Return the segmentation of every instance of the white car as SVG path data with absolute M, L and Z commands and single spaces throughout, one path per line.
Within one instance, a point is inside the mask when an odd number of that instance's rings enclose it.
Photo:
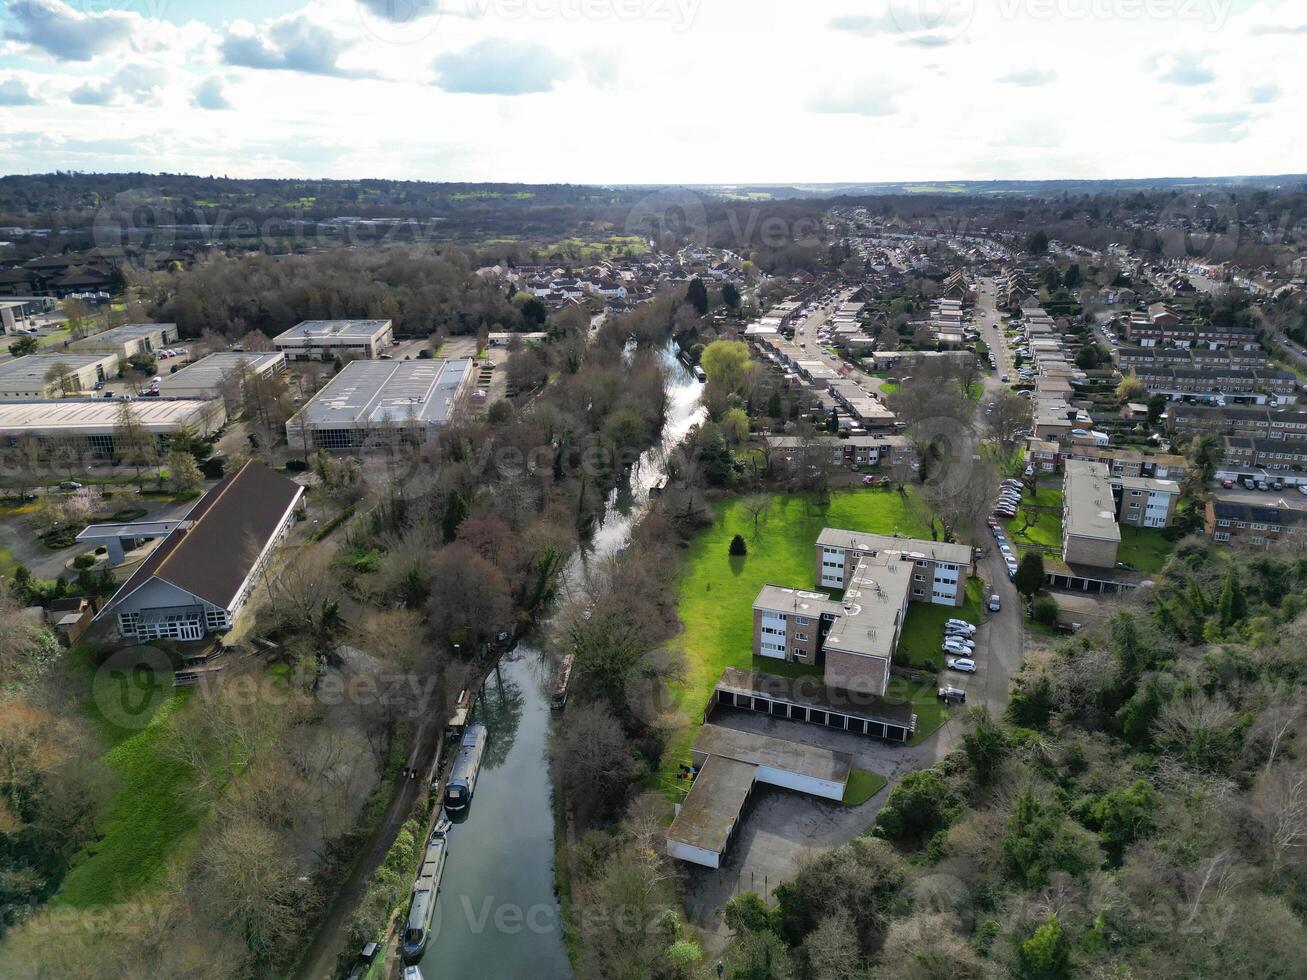
M 972 624 L 966 621 L 960 619 L 952 618 L 946 622 L 945 627 L 949 629 L 960 629 L 971 635 L 975 633 L 976 627 Z
M 951 635 L 945 637 L 942 642 L 947 646 L 959 648 L 964 656 L 971 656 L 976 648 L 974 642 L 959 636 Z
M 958 643 L 946 642 L 941 645 L 941 652 L 947 655 L 962 657 L 967 657 L 972 651 Z
M 968 658 L 947 658 L 946 663 L 948 669 L 960 672 L 970 673 L 974 673 L 977 668 L 975 661 Z
M 994 594 L 989 597 L 988 606 L 989 611 L 993 612 L 997 612 L 1001 611 L 1001 599 L 999 595 Z

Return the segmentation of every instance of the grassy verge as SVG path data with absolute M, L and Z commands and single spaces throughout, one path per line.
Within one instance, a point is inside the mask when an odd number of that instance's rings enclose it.
M 8 577 L 14 574 L 19 564 L 8 547 L 0 546 L 0 577 Z
M 887 781 L 885 777 L 878 774 L 862 770 L 853 770 L 850 775 L 842 802 L 847 806 L 859 806 L 867 801 L 883 788 Z
M 100 669 L 89 677 L 94 696 L 87 709 L 105 738 L 108 748 L 98 763 L 114 775 L 119 782 L 107 804 L 101 822 L 102 836 L 75 859 L 54 901 L 80 908 L 116 903 L 163 880 L 171 859 L 183 850 L 198 818 L 187 797 L 191 776 L 187 766 L 169 757 L 162 748 L 190 692 L 169 691 L 149 714 L 138 716 L 140 728 L 123 729 L 104 716 L 100 708 L 125 695 L 117 688 L 121 680 Z
M 678 616 L 685 629 L 679 640 L 686 664 L 685 678 L 670 691 L 674 704 L 682 716 L 683 727 L 670 738 L 659 774 L 660 785 L 674 787 L 677 763 L 688 754 L 700 716 L 722 671 L 729 666 L 744 667 L 775 674 L 811 673 L 813 669 L 752 656 L 753 622 L 752 604 L 762 586 L 770 583 L 812 590 L 815 570 L 815 541 L 823 527 L 851 528 L 867 532 L 929 538 L 929 531 L 907 497 L 894 491 L 866 489 L 834 494 L 826 508 L 804 495 L 773 495 L 770 509 L 754 532 L 753 520 L 736 499 L 715 504 L 715 524 L 700 534 L 691 545 L 679 584 Z M 727 547 L 737 532 L 749 542 L 749 555 L 730 558 Z
M 1021 555 L 1031 549 L 1060 549 L 1062 536 L 1062 495 L 1060 490 L 1052 487 L 1040 487 L 1034 497 L 1023 500 L 1016 517 L 1002 522 L 1014 546 Z M 1046 508 L 1036 513 L 1031 511 L 1033 507 Z M 1031 523 L 1026 527 L 1028 517 Z
M 943 655 L 940 649 L 946 621 L 954 617 L 977 625 L 983 617 L 984 583 L 978 578 L 969 578 L 965 587 L 964 605 L 960 607 L 920 603 L 909 604 L 894 662 L 903 666 L 936 671 L 942 669 Z
M 1165 565 L 1175 547 L 1176 542 L 1169 540 L 1160 529 L 1141 528 L 1124 525 L 1120 527 L 1121 539 L 1117 557 L 1119 562 L 1127 563 L 1138 571 L 1148 574 L 1159 573 Z

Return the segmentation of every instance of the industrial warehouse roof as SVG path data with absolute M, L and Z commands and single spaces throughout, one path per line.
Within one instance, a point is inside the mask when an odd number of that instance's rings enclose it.
M 1120 532 L 1115 515 L 1115 499 L 1107 477 L 1107 468 L 1105 464 L 1079 460 L 1067 460 L 1065 464 L 1064 493 L 1065 527 L 1068 533 L 1080 537 L 1120 541 Z
M 274 338 L 274 342 L 301 341 L 315 341 L 352 338 L 367 339 L 390 326 L 391 320 L 362 319 L 360 320 L 315 320 L 303 321 Z
M 50 383 L 46 377 L 55 365 L 61 365 L 74 372 L 114 359 L 114 355 L 106 353 L 47 353 L 17 357 L 0 364 L 0 385 L 7 387 L 29 384 L 37 388 L 43 388 Z
M 132 323 L 119 326 L 94 334 L 73 343 L 73 348 L 90 349 L 97 349 L 101 346 L 106 346 L 111 349 L 129 341 L 145 338 L 151 338 L 165 331 L 175 334 L 177 326 L 173 323 Z
M 225 352 L 213 353 L 162 378 L 161 391 L 166 395 L 171 388 L 204 388 L 217 389 L 228 375 L 238 370 L 243 363 L 247 371 L 253 374 L 260 374 L 285 364 L 285 355 L 278 351 L 268 352 Z
M 968 545 L 937 542 L 911 538 L 874 534 L 824 527 L 816 542 L 818 546 L 833 547 L 864 552 L 875 552 L 886 550 L 906 552 L 922 559 L 964 565 L 971 562 L 971 549 Z
M 303 491 L 297 483 L 252 460 L 214 486 L 190 511 L 184 523 L 167 536 L 126 581 L 97 617 L 105 615 L 148 581 L 157 578 L 222 608 L 230 608 L 255 562 Z
M 322 429 L 366 428 L 389 424 L 422 423 L 447 423 L 453 410 L 460 388 L 471 373 L 472 361 L 468 359 L 448 360 L 435 359 L 408 361 L 352 361 L 337 375 L 291 420 L 290 425 Z
M 13 439 L 26 435 L 109 433 L 117 423 L 124 403 L 118 400 L 95 399 L 91 400 L 47 400 L 0 402 L 0 431 Z M 174 400 L 150 398 L 130 402 L 133 416 L 138 423 L 151 432 L 172 432 L 179 426 L 193 423 L 196 418 L 222 407 L 209 401 L 189 399 Z

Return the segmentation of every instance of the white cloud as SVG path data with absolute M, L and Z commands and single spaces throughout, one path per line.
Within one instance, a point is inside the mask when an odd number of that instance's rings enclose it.
M 137 103 L 157 103 L 168 78 L 168 73 L 160 68 L 144 65 L 126 65 L 105 80 L 88 82 L 73 90 L 70 96 L 71 101 L 80 105 L 104 106 Z
M 60 60 L 86 61 L 128 41 L 141 18 L 137 15 L 113 10 L 84 13 L 59 0 L 7 0 L 5 9 L 13 25 L 4 31 L 4 38 L 32 47 Z
M 863 79 L 829 89 L 820 94 L 808 104 L 811 111 L 823 114 L 848 114 L 874 117 L 891 116 L 898 112 L 897 93 L 887 81 L 876 79 Z
M 515 95 L 550 92 L 558 82 L 570 77 L 571 66 L 547 48 L 534 43 L 497 38 L 487 38 L 463 50 L 440 55 L 433 63 L 438 73 L 437 85 L 448 92 L 476 94 Z
M 262 32 L 246 22 L 237 22 L 220 42 L 223 61 L 232 66 L 269 70 L 283 70 L 348 78 L 376 77 L 377 73 L 370 69 L 347 69 L 338 64 L 339 57 L 351 48 L 353 42 L 338 35 L 302 12 L 267 22 Z
M 17 106 L 37 104 L 40 100 L 30 85 L 23 79 L 16 76 L 11 76 L 0 79 L 0 106 Z
M 1055 70 L 1049 69 L 1030 68 L 1016 71 L 1000 76 L 997 81 L 1001 83 L 1014 85 L 1022 87 L 1038 87 L 1047 85 L 1057 80 L 1058 74 Z
M 1216 71 L 1209 63 L 1209 55 L 1201 52 L 1179 52 L 1161 56 L 1156 63 L 1156 76 L 1160 81 L 1181 86 L 1196 86 L 1209 84 L 1216 79 Z
M 226 94 L 224 80 L 218 76 L 210 76 L 202 81 L 196 88 L 192 100 L 192 104 L 200 108 L 208 110 L 225 110 L 233 107 Z

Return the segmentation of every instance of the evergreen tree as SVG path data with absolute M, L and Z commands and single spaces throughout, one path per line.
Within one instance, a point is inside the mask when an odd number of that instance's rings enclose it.
M 1014 584 L 1020 593 L 1029 598 L 1041 589 L 1045 580 L 1045 570 L 1042 556 L 1039 552 L 1030 551 L 1023 556 L 1014 579 Z
M 448 543 L 454 540 L 459 527 L 467 515 L 467 504 L 460 491 L 454 490 L 447 497 L 442 527 L 444 541 Z
M 1227 573 L 1220 598 L 1218 611 L 1221 628 L 1228 628 L 1240 622 L 1246 617 L 1248 609 L 1247 599 L 1243 586 L 1232 567 Z
M 707 313 L 709 305 L 709 300 L 706 287 L 699 277 L 695 277 L 688 285 L 686 295 L 686 301 L 701 317 Z

